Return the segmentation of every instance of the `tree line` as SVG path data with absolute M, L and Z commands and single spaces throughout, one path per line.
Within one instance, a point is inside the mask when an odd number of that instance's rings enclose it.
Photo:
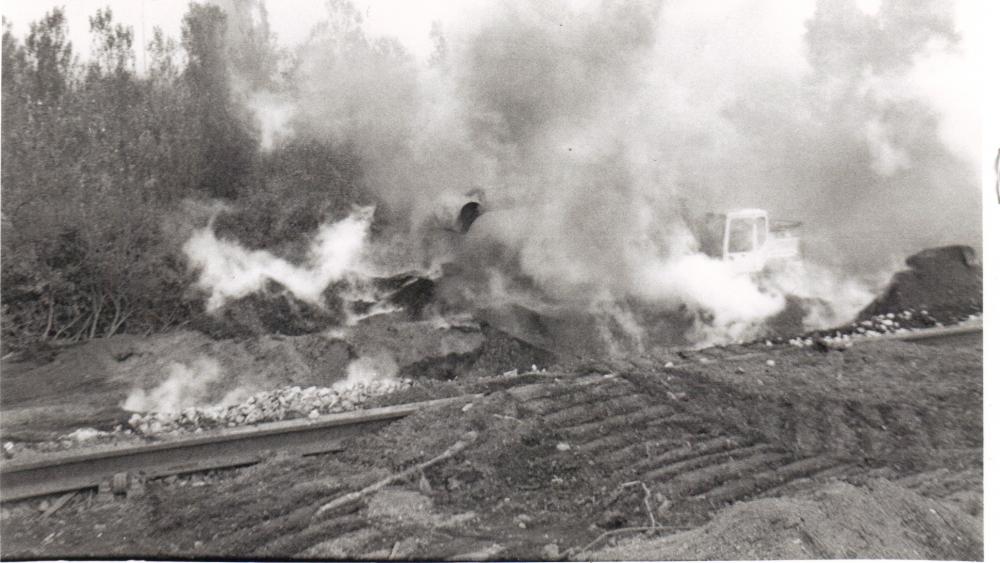
M 156 28 L 146 49 L 146 72 L 136 71 L 134 30 L 115 21 L 109 8 L 89 18 L 92 46 L 88 59 L 82 62 L 68 39 L 66 13 L 56 8 L 31 25 L 23 38 L 15 37 L 6 18 L 3 23 L 2 72 L 2 324 L 5 350 L 40 342 L 76 341 L 122 333 L 152 333 L 185 324 L 201 311 L 202 297 L 191 292 L 192 276 L 180 251 L 190 229 L 192 202 L 224 201 L 229 211 L 218 218 L 217 226 L 253 248 L 298 242 L 323 221 L 368 197 L 358 188 L 360 172 L 349 146 L 337 146 L 306 135 L 293 135 L 269 152 L 260 151 L 260 132 L 239 88 L 283 88 L 279 62 L 295 63 L 275 46 L 262 5 L 254 5 L 265 17 L 236 20 L 215 5 L 191 4 L 183 20 L 179 43 Z

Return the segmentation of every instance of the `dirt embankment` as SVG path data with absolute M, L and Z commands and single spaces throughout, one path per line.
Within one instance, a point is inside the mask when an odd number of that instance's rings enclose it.
M 574 342 L 582 353 L 558 355 L 538 344 L 573 335 L 572 327 L 519 314 L 515 320 L 529 330 L 525 339 L 497 329 L 486 317 L 417 318 L 405 311 L 369 317 L 350 327 L 293 336 L 256 333 L 216 339 L 192 330 L 153 338 L 117 337 L 63 349 L 49 362 L 4 364 L 2 401 L 4 439 L 39 440 L 81 426 L 111 425 L 127 414 L 119 406 L 132 389 L 158 386 L 176 364 L 194 370 L 197 357 L 215 360 L 220 371 L 200 400 L 215 401 L 236 386 L 262 390 L 287 385 L 328 385 L 340 380 L 356 358 L 388 354 L 402 375 L 417 378 L 420 384 L 383 399 L 389 403 L 485 391 L 483 399 L 415 414 L 373 435 L 352 439 L 341 454 L 309 459 L 274 459 L 252 468 L 149 482 L 145 490 L 123 501 L 105 502 L 81 494 L 50 519 L 39 519 L 32 502 L 4 509 L 4 557 L 107 556 L 404 559 L 554 559 L 562 557 L 611 559 L 846 558 L 856 557 L 982 559 L 982 345 L 940 347 L 894 342 L 829 349 L 741 346 L 674 354 L 678 368 L 644 358 L 586 361 L 586 337 Z M 911 258 L 910 271 L 899 274 L 871 311 L 928 306 L 928 314 L 964 314 L 981 304 L 981 270 L 961 250 L 935 249 Z M 338 510 L 316 516 L 319 505 L 440 454 L 471 431 L 479 437 L 461 454 Z M 515 367 L 522 371 L 535 366 L 549 371 L 524 377 L 494 377 Z M 945 301 L 930 301 L 947 279 L 955 292 Z
M 886 480 L 877 479 L 859 486 L 843 482 L 833 483 L 800 498 L 772 498 L 739 503 L 725 510 L 711 522 L 696 529 L 657 539 L 634 539 L 588 554 L 593 560 L 655 560 L 665 558 L 691 560 L 721 560 L 734 558 L 767 560 L 796 559 L 932 559 L 981 560 L 982 527 L 976 518 L 959 510 L 952 504 L 929 499 L 911 490 Z
M 143 493 L 116 504 L 71 504 L 51 520 L 38 522 L 19 513 L 4 520 L 5 556 L 149 555 L 191 557 L 497 559 L 611 558 L 860 557 L 981 559 L 982 555 L 982 349 L 951 349 L 897 342 L 825 353 L 806 349 L 775 350 L 768 355 L 663 369 L 628 367 L 610 374 L 603 365 L 529 378 L 497 378 L 484 398 L 415 414 L 374 434 L 353 439 L 341 454 L 311 459 L 280 459 L 225 475 L 152 482 Z M 317 516 L 320 505 L 439 455 L 473 431 L 479 437 L 458 455 L 350 504 Z M 476 389 L 474 379 L 438 383 L 441 393 Z M 648 538 L 626 530 L 635 527 L 653 528 Z M 104 533 L 93 530 L 98 512 Z
M 194 379 L 209 378 L 197 396 L 183 397 L 194 406 L 212 405 L 235 392 L 248 394 L 290 386 L 328 386 L 343 379 L 350 363 L 364 357 L 387 358 L 400 377 L 422 380 L 451 380 L 467 377 L 490 376 L 514 370 L 554 369 L 590 358 L 610 357 L 616 342 L 628 349 L 628 334 L 615 332 L 588 313 L 563 310 L 535 311 L 515 306 L 484 308 L 471 314 L 440 317 L 433 305 L 436 293 L 434 282 L 411 274 L 376 280 L 381 302 L 355 302 L 350 305 L 359 315 L 376 308 L 402 308 L 396 312 L 372 315 L 346 327 L 329 311 L 344 311 L 342 302 L 332 303 L 325 309 L 297 301 L 279 287 L 231 303 L 194 331 L 183 331 L 147 338 L 120 336 L 54 350 L 36 362 L 4 362 L 3 440 L 49 440 L 83 426 L 107 430 L 129 419 L 122 403 L 136 389 L 148 391 L 164 384 L 179 369 Z M 982 301 L 982 270 L 969 247 L 930 248 L 909 258 L 908 266 L 861 315 L 898 311 L 892 323 L 924 326 L 980 310 Z M 663 342 L 684 337 L 683 318 L 664 317 L 656 334 L 675 332 Z M 679 360 L 678 351 L 662 347 L 646 349 L 646 358 L 662 363 Z M 200 373 L 206 366 L 213 367 L 211 374 Z
M 970 315 L 983 312 L 983 269 L 972 247 L 957 245 L 927 249 L 911 256 L 906 261 L 907 269 L 896 273 L 883 293 L 859 313 L 858 318 L 864 319 L 883 314 L 893 313 L 897 314 L 905 310 L 925 311 L 943 323 L 954 322 Z
M 469 320 L 448 323 L 441 320 L 409 321 L 402 314 L 374 316 L 350 327 L 320 333 L 291 336 L 272 334 L 215 339 L 196 331 L 182 331 L 150 337 L 120 336 L 92 341 L 53 351 L 52 356 L 39 361 L 3 362 L 2 429 L 3 441 L 49 441 L 83 426 L 107 431 L 128 421 L 130 413 L 123 408 L 129 395 L 139 389 L 149 396 L 161 395 L 182 406 L 210 406 L 235 395 L 246 395 L 291 386 L 330 386 L 344 379 L 351 363 L 361 358 L 377 358 L 385 373 L 376 374 L 382 377 L 446 380 L 475 375 L 495 375 L 516 369 L 522 372 L 551 367 L 558 361 L 554 355 L 489 327 Z

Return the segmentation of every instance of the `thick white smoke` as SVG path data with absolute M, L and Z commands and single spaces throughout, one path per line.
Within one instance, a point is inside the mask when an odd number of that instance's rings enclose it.
M 192 267 L 199 271 L 197 285 L 210 294 L 206 306 L 209 312 L 219 308 L 229 300 L 246 296 L 262 289 L 271 281 L 279 283 L 301 300 L 322 306 L 322 293 L 331 284 L 363 270 L 367 239 L 374 208 L 359 208 L 345 218 L 322 226 L 313 239 L 306 262 L 301 265 L 296 265 L 265 250 L 248 250 L 236 242 L 217 238 L 211 225 L 195 232 L 184 246 L 184 251 Z
M 930 72 L 962 59 L 966 47 L 948 0 L 846 2 L 839 0 L 706 3 L 697 0 L 564 2 L 554 1 L 493 4 L 482 16 L 435 27 L 436 51 L 424 62 L 405 50 L 398 41 L 366 32 L 362 14 L 345 1 L 331 2 L 329 16 L 299 50 L 294 76 L 294 132 L 349 145 L 361 161 L 366 187 L 418 226 L 444 202 L 454 205 L 472 190 L 483 194 L 486 206 L 509 208 L 485 214 L 471 236 L 498 240 L 516 253 L 516 275 L 525 275 L 547 295 L 614 317 L 627 332 L 638 323 L 622 301 L 638 299 L 650 308 L 687 306 L 696 322 L 691 337 L 705 343 L 753 336 L 766 318 L 783 309 L 789 295 L 839 300 L 832 308 L 810 311 L 809 325 L 835 322 L 871 296 L 871 286 L 848 275 L 885 269 L 890 261 L 926 246 L 956 242 L 978 244 L 980 228 L 973 153 L 966 155 L 954 94 L 960 87 L 943 88 Z M 691 227 L 702 212 L 763 207 L 775 218 L 802 219 L 809 267 L 797 278 L 756 282 L 693 250 Z M 297 282 L 296 295 L 317 296 L 322 278 L 280 262 L 223 248 L 205 235 L 236 266 L 212 271 L 202 284 L 213 289 L 213 303 L 258 287 L 264 278 Z
M 260 130 L 261 149 L 265 151 L 272 151 L 277 143 L 291 134 L 290 121 L 294 113 L 294 105 L 279 95 L 265 91 L 251 94 L 246 101 L 248 107 L 253 114 Z
M 346 378 L 333 384 L 333 390 L 344 391 L 359 386 L 366 386 L 376 382 L 397 382 L 398 366 L 390 354 L 385 353 L 368 356 L 363 356 L 351 361 L 346 368 Z
M 218 401 L 212 401 L 212 386 L 221 380 L 223 372 L 218 361 L 206 356 L 200 356 L 187 363 L 173 362 L 166 368 L 166 376 L 160 383 L 150 389 L 139 387 L 133 389 L 122 404 L 123 409 L 136 412 L 158 412 L 163 413 L 178 412 L 190 407 L 208 406 L 212 404 L 227 405 L 237 403 L 250 393 L 245 390 L 239 389 L 231 391 Z

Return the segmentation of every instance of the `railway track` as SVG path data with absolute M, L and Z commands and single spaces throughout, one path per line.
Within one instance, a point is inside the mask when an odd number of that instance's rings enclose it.
M 882 343 L 888 341 L 901 341 L 932 345 L 957 344 L 982 343 L 983 335 L 983 326 L 981 321 L 978 322 L 953 326 L 940 327 L 903 331 L 871 337 L 860 337 L 852 339 L 850 343 L 865 345 Z M 676 363 L 672 367 L 682 367 L 692 365 L 739 361 L 769 356 L 779 349 L 792 349 L 791 345 L 785 345 L 766 350 L 761 350 L 715 358 L 707 358 L 703 357 Z
M 901 333 L 899 332 L 870 339 L 872 341 L 897 340 L 930 344 L 949 343 L 970 340 L 978 338 L 981 342 L 983 335 L 982 321 L 965 325 L 939 327 Z M 863 338 L 860 342 L 866 342 Z
M 312 455 L 342 450 L 343 441 L 352 436 L 377 430 L 390 423 L 423 409 L 444 405 L 453 402 L 473 399 L 475 395 L 462 396 L 323 416 L 313 419 L 274 422 L 208 433 L 196 437 L 135 446 L 94 448 L 76 452 L 41 455 L 25 461 L 4 461 L 0 466 L 0 503 L 28 498 L 108 485 L 116 492 L 126 492 L 129 486 L 144 479 L 224 468 L 252 465 L 276 453 L 292 455 Z
M 41 455 L 25 461 L 3 461 L 0 465 L 0 503 L 107 485 L 118 491 L 127 490 L 130 484 L 145 479 L 254 464 L 277 452 L 292 455 L 310 455 L 339 451 L 345 438 L 373 431 L 422 409 L 472 399 L 475 395 L 457 397 L 323 416 L 317 419 L 284 421 L 219 431 L 184 439 L 125 447 L 109 447 Z M 615 441 L 616 433 L 607 434 L 609 427 L 639 425 L 660 434 L 658 427 L 686 428 L 684 443 L 697 443 L 705 438 L 705 420 L 696 413 L 677 411 L 660 404 L 648 403 L 650 397 L 634 389 L 622 387 L 597 401 L 600 408 L 594 408 L 594 398 L 586 397 L 570 408 L 564 405 L 563 389 L 545 383 L 544 388 L 554 395 L 549 401 L 544 395 L 530 399 L 545 411 L 569 438 L 589 439 L 580 444 L 583 450 L 603 450 L 608 442 Z M 855 340 L 865 345 L 894 339 L 924 344 L 955 343 L 983 337 L 981 324 L 936 328 Z M 779 466 L 804 462 L 801 458 L 785 458 L 759 444 L 744 443 L 746 436 L 736 436 L 720 457 L 716 451 L 708 453 L 730 463 L 746 451 L 748 462 L 760 460 L 760 467 Z M 718 359 L 684 362 L 677 366 L 741 360 L 766 355 L 770 352 L 754 352 Z M 627 443 L 617 444 L 622 450 L 612 449 L 616 457 L 635 448 L 637 436 L 631 436 Z M 643 451 L 647 454 L 661 446 L 653 435 Z M 824 471 L 832 462 L 823 460 L 809 471 Z M 667 473 L 644 475 L 657 481 Z M 668 459 L 678 452 L 668 448 Z M 700 454 L 697 458 L 707 463 L 714 458 L 702 458 Z M 691 462 L 682 456 L 676 462 Z

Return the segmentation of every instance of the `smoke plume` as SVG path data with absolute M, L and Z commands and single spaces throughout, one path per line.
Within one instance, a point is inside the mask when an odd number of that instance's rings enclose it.
M 704 343 L 755 335 L 764 320 L 782 310 L 789 295 L 837 300 L 835 307 L 809 312 L 809 324 L 835 323 L 872 296 L 873 287 L 902 256 L 926 246 L 962 241 L 979 247 L 980 229 L 974 160 L 956 132 L 953 105 L 943 103 L 927 73 L 967 50 L 954 20 L 954 5 L 940 0 L 791 3 L 775 0 L 721 5 L 693 0 L 571 3 L 556 1 L 494 4 L 486 17 L 433 27 L 438 49 L 425 61 L 407 52 L 397 40 L 368 34 L 361 14 L 349 2 L 331 2 L 329 14 L 297 52 L 289 130 L 351 147 L 362 163 L 365 187 L 416 229 L 440 214 L 449 225 L 469 193 L 480 193 L 487 213 L 475 223 L 464 259 L 485 269 L 498 266 L 485 249 L 498 242 L 516 257 L 508 277 L 526 276 L 544 295 L 616 318 L 620 328 L 640 331 L 628 301 L 653 309 L 687 308 L 694 323 L 690 337 Z M 211 306 L 260 286 L 264 277 L 279 280 L 304 299 L 316 299 L 324 284 L 345 274 L 363 244 L 366 221 L 355 218 L 322 239 L 344 245 L 331 257 L 321 241 L 311 266 L 303 268 L 235 248 L 203 231 L 187 252 L 203 270 L 201 284 L 212 291 Z M 702 213 L 743 207 L 766 208 L 772 217 L 803 220 L 808 265 L 803 277 L 756 282 L 734 272 L 728 265 L 699 253 L 692 231 Z
M 386 353 L 369 356 L 364 356 L 351 361 L 346 368 L 346 378 L 333 384 L 333 390 L 344 391 L 359 386 L 366 386 L 378 381 L 397 382 L 398 367 L 391 355 Z
M 222 374 L 219 362 L 212 358 L 201 356 L 186 364 L 175 362 L 168 365 L 166 377 L 161 383 L 149 390 L 139 387 L 134 388 L 122 404 L 123 409 L 136 412 L 158 412 L 162 413 L 179 412 L 185 408 L 212 405 L 211 386 L 220 381 Z M 219 403 L 223 405 L 237 403 L 246 392 L 237 390 L 226 395 Z
M 242 297 L 260 290 L 270 281 L 278 282 L 299 299 L 322 306 L 322 294 L 331 283 L 339 281 L 362 270 L 366 239 L 374 210 L 370 207 L 356 210 L 343 220 L 323 225 L 314 236 L 306 262 L 301 265 L 293 264 L 265 250 L 248 250 L 236 242 L 217 238 L 211 225 L 197 231 L 185 244 L 184 251 L 192 267 L 199 271 L 198 286 L 210 293 L 206 306 L 209 312 L 219 308 L 228 300 Z

